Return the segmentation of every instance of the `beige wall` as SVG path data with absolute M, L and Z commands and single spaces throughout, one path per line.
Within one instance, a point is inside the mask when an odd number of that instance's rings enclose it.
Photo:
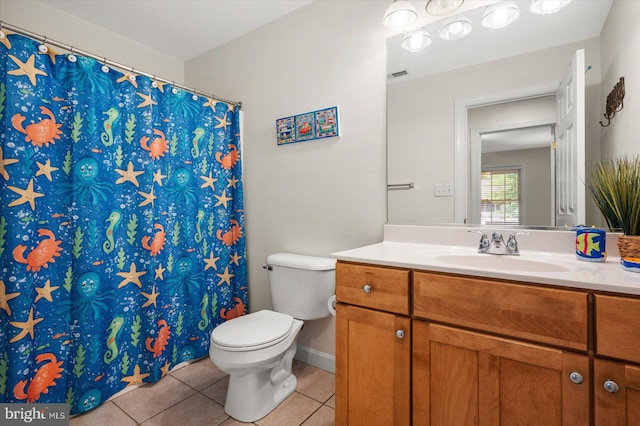
M 39 1 L 25 0 L 0 0 L 0 20 L 12 25 L 111 60 L 177 83 L 184 83 L 184 65 L 183 61 L 152 49 L 137 42 L 83 20 Z
M 244 119 L 243 150 L 247 241 L 248 245 L 250 305 L 252 311 L 272 307 L 266 272 L 261 267 L 269 254 L 282 251 L 322 256 L 338 251 L 382 241 L 382 226 L 386 220 L 385 123 L 386 61 L 385 32 L 380 22 L 388 3 L 376 1 L 317 1 L 278 20 L 186 63 L 185 76 L 188 85 L 243 102 Z M 275 138 L 275 119 L 334 105 L 340 105 L 341 138 L 277 146 Z M 307 322 L 298 343 L 330 355 L 335 351 L 335 322 L 332 318 Z
M 637 84 L 640 73 L 640 2 L 628 0 L 616 0 L 613 4 L 608 18 L 601 35 L 601 44 L 603 77 L 601 90 L 602 94 L 599 104 L 599 120 L 604 120 L 603 116 L 605 112 L 606 98 L 621 76 L 625 76 L 626 92 L 624 100 L 624 109 L 615 116 L 609 127 L 603 128 L 598 127 L 601 134 L 603 158 L 612 158 L 625 153 L 632 155 L 640 155 L 640 91 Z

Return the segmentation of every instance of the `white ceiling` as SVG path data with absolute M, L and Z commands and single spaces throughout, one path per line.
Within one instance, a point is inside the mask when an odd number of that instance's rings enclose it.
M 68 13 L 137 41 L 156 50 L 182 60 L 188 60 L 262 26 L 314 1 L 315 0 L 40 0 Z
M 486 5 L 497 1 L 466 0 L 460 9 L 447 17 L 430 17 L 425 10 L 426 0 L 412 1 L 419 15 L 418 20 L 412 29 L 424 26 L 432 36 L 434 42 L 423 51 L 415 53 L 407 52 L 400 48 L 400 43 L 403 36 L 402 32 L 387 39 L 388 74 L 404 70 L 408 71 L 409 75 L 389 80 L 389 84 L 478 64 L 599 36 L 612 4 L 613 0 L 575 0 L 559 12 L 554 14 L 541 16 L 532 14 L 528 9 L 531 0 L 516 0 L 521 13 L 519 18 L 509 26 L 498 30 L 489 30 L 479 24 Z M 473 22 L 474 28 L 470 35 L 460 41 L 444 41 L 438 38 L 437 34 L 444 18 L 463 13 Z

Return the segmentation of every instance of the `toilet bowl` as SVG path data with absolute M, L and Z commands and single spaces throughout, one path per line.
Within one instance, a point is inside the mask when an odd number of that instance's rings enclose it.
M 295 391 L 298 381 L 292 373 L 292 363 L 297 347 L 296 341 L 304 321 L 328 316 L 327 300 L 335 292 L 335 260 L 331 259 L 285 253 L 280 253 L 268 256 L 266 268 L 269 272 L 269 283 L 271 288 L 273 305 L 278 310 L 262 310 L 224 322 L 211 332 L 210 357 L 218 368 L 229 375 L 229 385 L 224 409 L 231 417 L 243 422 L 253 422 L 265 416 Z

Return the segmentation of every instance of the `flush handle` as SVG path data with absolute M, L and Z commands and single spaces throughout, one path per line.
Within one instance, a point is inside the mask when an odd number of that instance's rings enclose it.
M 575 384 L 581 384 L 584 382 L 584 378 L 579 372 L 575 371 L 574 371 L 569 374 L 569 376 L 570 380 Z
M 366 293 L 370 293 L 372 289 L 372 287 L 370 285 L 366 284 L 362 287 L 363 292 Z
M 398 339 L 403 339 L 404 337 L 404 330 L 400 329 L 398 330 L 396 330 L 395 334 Z
M 603 385 L 604 389 L 608 392 L 611 393 L 615 393 L 619 392 L 619 387 L 617 383 L 611 380 L 606 380 Z

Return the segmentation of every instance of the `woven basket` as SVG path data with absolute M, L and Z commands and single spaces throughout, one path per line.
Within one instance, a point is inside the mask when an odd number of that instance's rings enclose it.
M 640 236 L 635 236 L 619 235 L 617 241 L 620 257 L 623 258 L 640 259 Z

